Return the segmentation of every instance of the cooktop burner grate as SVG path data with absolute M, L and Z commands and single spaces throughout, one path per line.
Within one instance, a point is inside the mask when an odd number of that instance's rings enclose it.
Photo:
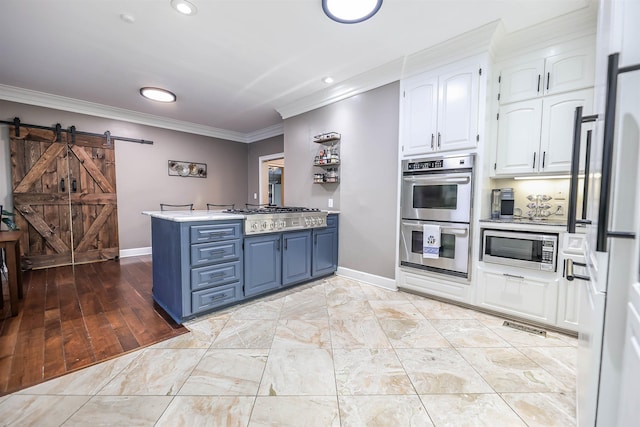
M 246 209 L 228 209 L 223 212 L 229 213 L 233 213 L 246 215 L 261 214 L 272 214 L 285 213 L 310 212 L 308 213 L 320 212 L 320 210 L 316 208 L 296 207 L 263 206 L 256 205 L 255 209 L 249 204 Z

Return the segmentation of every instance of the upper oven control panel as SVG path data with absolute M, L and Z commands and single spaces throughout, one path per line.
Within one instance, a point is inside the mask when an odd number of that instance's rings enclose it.
M 452 170 L 472 169 L 474 161 L 474 155 L 464 155 L 466 156 L 444 157 L 436 157 L 417 159 L 403 160 L 402 165 L 402 172 L 436 172 Z

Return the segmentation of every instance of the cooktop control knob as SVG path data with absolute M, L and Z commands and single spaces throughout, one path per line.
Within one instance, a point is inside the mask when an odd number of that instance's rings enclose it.
M 267 221 L 263 221 L 262 224 L 262 229 L 266 229 L 267 227 Z
M 275 222 L 273 221 L 272 220 L 269 224 L 269 228 L 272 229 L 276 228 L 275 227 Z

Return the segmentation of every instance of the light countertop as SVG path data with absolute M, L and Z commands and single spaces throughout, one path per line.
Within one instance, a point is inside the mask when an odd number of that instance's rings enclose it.
M 209 210 L 194 210 L 192 211 L 184 210 L 182 211 L 144 211 L 142 214 L 157 218 L 178 222 L 205 221 L 212 221 L 244 219 L 245 215 L 238 214 L 224 213 L 223 211 Z
M 238 214 L 226 213 L 222 210 L 195 210 L 191 211 L 185 210 L 178 210 L 174 211 L 143 211 L 142 214 L 157 218 L 178 222 L 203 221 L 211 221 L 230 220 L 245 219 L 246 215 Z M 338 214 L 341 212 L 334 210 L 324 211 L 330 214 Z
M 523 230 L 528 230 L 557 233 L 565 232 L 567 228 L 567 223 L 565 219 L 561 219 L 557 220 L 553 219 L 540 220 L 536 221 L 525 218 L 515 218 L 511 219 L 484 219 L 480 220 L 480 225 L 483 227 L 488 227 L 500 229 Z

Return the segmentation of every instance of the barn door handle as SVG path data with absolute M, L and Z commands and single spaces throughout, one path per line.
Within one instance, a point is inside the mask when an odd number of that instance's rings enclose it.
M 65 192 L 65 181 L 63 177 L 60 181 L 60 187 L 62 192 Z
M 72 191 L 75 192 L 77 191 L 77 183 L 76 179 L 73 179 L 72 182 Z

